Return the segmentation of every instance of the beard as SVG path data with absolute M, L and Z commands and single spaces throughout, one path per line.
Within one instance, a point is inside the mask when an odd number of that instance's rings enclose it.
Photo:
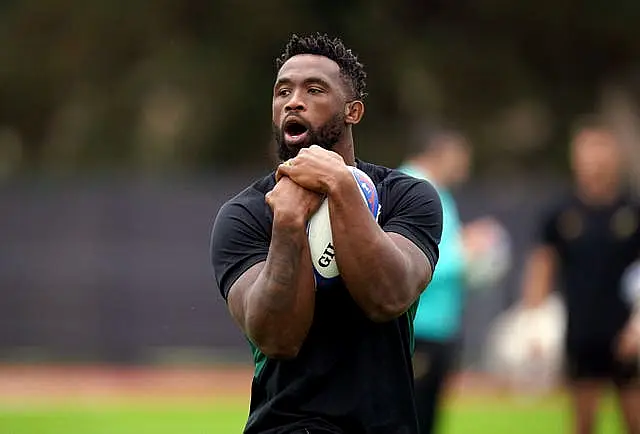
M 317 128 L 309 128 L 305 142 L 301 146 L 289 147 L 285 140 L 283 129 L 274 123 L 272 126 L 274 139 L 278 147 L 278 156 L 281 161 L 285 161 L 296 156 L 302 147 L 309 147 L 312 145 L 316 145 L 328 150 L 333 150 L 333 149 L 344 133 L 345 127 L 345 116 L 342 112 L 338 112 L 323 125 Z

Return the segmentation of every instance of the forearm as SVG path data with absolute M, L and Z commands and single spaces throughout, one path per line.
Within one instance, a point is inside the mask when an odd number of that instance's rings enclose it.
M 295 357 L 305 339 L 312 322 L 315 304 L 315 293 L 310 254 L 304 226 L 299 224 L 280 224 L 276 221 L 273 226 L 271 245 L 265 265 L 253 286 L 246 300 L 245 329 L 252 340 L 266 354 L 273 357 Z
M 523 290 L 523 303 L 526 308 L 536 308 L 542 305 L 552 291 L 554 267 L 554 254 L 550 247 L 539 247 L 534 251 L 529 259 L 525 270 Z
M 329 205 L 333 238 L 341 276 L 352 297 L 371 319 L 378 321 L 384 321 L 401 314 L 412 300 L 408 300 L 415 291 L 410 290 L 410 282 L 408 282 L 408 260 L 386 232 L 382 231 L 366 206 L 356 183 L 343 182 L 333 187 L 329 194 Z
M 523 302 L 525 307 L 530 308 L 535 308 L 539 307 L 543 304 L 550 292 L 548 288 L 545 283 L 534 277 L 529 279 L 526 283 L 524 287 Z

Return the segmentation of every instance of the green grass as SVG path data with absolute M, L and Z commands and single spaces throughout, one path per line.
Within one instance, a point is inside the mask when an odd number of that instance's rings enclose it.
M 202 404 L 152 405 L 126 405 L 104 404 L 100 406 L 44 406 L 31 409 L 25 408 L 0 411 L 0 433 L 5 434 L 159 434 L 232 433 L 240 433 L 247 413 L 242 405 L 223 405 L 207 406 Z
M 241 432 L 247 414 L 247 403 L 236 400 L 228 403 L 196 401 L 171 403 L 166 401 L 154 402 L 100 402 L 96 401 L 67 403 L 44 402 L 39 404 L 21 405 L 0 405 L 0 434 L 205 434 L 232 434 Z M 442 434 L 559 434 L 567 432 L 569 422 L 566 404 L 562 399 L 554 399 L 543 402 L 520 402 L 492 399 L 484 401 L 476 399 L 448 406 L 442 420 Z M 614 434 L 621 433 L 618 417 L 611 403 L 606 403 L 601 413 L 600 422 L 602 434 Z

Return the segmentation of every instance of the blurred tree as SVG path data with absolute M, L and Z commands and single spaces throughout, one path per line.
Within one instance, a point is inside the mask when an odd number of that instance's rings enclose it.
M 610 2 L 555 0 L 512 2 L 497 0 L 419 2 L 414 0 L 391 2 L 376 0 L 294 2 L 290 0 L 267 2 L 235 0 L 175 2 L 167 0 L 131 0 L 127 2 L 64 0 L 29 1 L 0 4 L 0 130 L 10 157 L 3 165 L 3 173 L 17 173 L 7 167 L 10 163 L 22 171 L 87 171 L 101 168 L 175 170 L 198 170 L 242 165 L 264 167 L 272 165 L 269 155 L 271 90 L 275 72 L 273 61 L 292 32 L 322 31 L 342 36 L 368 66 L 370 94 L 366 117 L 357 134 L 362 156 L 388 165 L 397 164 L 402 157 L 408 124 L 418 120 L 451 119 L 468 130 L 478 150 L 481 168 L 512 167 L 564 167 L 566 125 L 576 113 L 597 109 L 602 86 L 612 80 L 622 80 L 635 70 L 640 49 L 640 3 L 616 0 Z

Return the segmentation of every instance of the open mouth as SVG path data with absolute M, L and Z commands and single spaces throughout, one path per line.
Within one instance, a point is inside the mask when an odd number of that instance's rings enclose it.
M 292 144 L 297 144 L 303 141 L 308 134 L 308 128 L 302 123 L 299 120 L 293 119 L 286 121 L 284 128 L 284 133 L 286 140 Z

